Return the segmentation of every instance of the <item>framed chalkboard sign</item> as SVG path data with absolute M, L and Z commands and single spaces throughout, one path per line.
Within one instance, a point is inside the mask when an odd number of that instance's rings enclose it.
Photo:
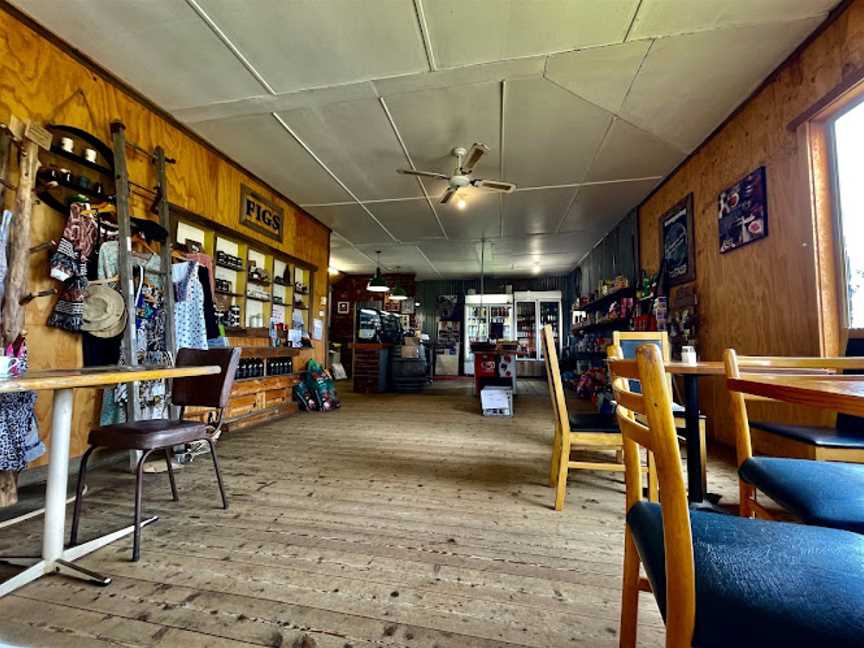
M 660 241 L 661 247 L 660 254 L 670 287 L 695 280 L 695 254 L 693 212 L 693 194 L 690 193 L 665 213 L 660 220 Z

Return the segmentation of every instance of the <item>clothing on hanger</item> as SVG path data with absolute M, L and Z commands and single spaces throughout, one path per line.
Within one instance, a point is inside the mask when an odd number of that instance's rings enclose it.
M 211 270 L 199 264 L 198 271 L 198 276 L 202 287 L 203 297 L 203 305 L 206 334 L 208 340 L 219 337 L 220 333 L 216 316 L 212 288 Z
M 44 454 L 46 449 L 39 437 L 38 424 L 34 411 L 36 400 L 36 392 L 25 392 L 0 394 L 0 470 L 19 472 L 25 469 L 28 464 Z M 25 372 L 28 364 L 26 346 L 20 356 Z
M 51 277 L 64 282 L 59 297 L 47 322 L 48 326 L 59 328 L 74 332 L 79 332 L 83 321 L 84 298 L 87 288 L 87 264 L 97 237 L 97 227 L 94 212 L 87 203 L 75 202 L 70 207 L 70 212 L 61 238 L 56 249 L 49 262 Z
M 202 284 L 199 278 L 197 262 L 189 261 L 172 264 L 172 276 L 175 300 L 174 309 L 174 321 L 176 348 L 208 349 L 207 340 L 207 331 L 204 312 L 204 294 Z

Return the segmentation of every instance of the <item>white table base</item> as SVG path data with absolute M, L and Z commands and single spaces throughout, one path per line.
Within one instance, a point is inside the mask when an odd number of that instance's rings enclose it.
M 44 522 L 42 553 L 41 557 L 28 558 L 20 557 L 0 558 L 0 562 L 28 566 L 25 570 L 0 584 L 0 598 L 45 575 L 57 573 L 75 577 L 104 586 L 112 582 L 109 578 L 82 567 L 72 564 L 76 560 L 96 550 L 133 533 L 134 524 L 79 545 L 64 549 L 66 501 L 74 393 L 73 389 L 62 389 L 54 392 L 53 412 Z M 142 527 L 156 521 L 159 517 L 152 517 L 142 521 Z

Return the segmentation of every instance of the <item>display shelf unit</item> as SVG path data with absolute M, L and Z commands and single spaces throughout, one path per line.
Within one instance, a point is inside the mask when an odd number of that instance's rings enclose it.
M 609 305 L 617 299 L 632 297 L 635 295 L 635 289 L 631 286 L 613 291 L 586 304 L 582 305 L 574 305 L 572 310 L 579 310 L 588 312 L 598 310 Z
M 586 333 L 601 330 L 612 330 L 616 329 L 620 330 L 629 328 L 630 324 L 629 318 L 620 318 L 622 319 L 607 320 L 585 325 L 573 327 L 573 333 Z
M 175 214 L 176 240 L 181 243 L 193 242 L 214 258 L 214 277 L 230 282 L 231 290 L 216 290 L 213 297 L 217 307 L 227 312 L 234 305 L 240 310 L 240 327 L 226 332 L 255 328 L 268 329 L 271 319 L 287 328 L 300 328 L 307 337 L 310 333 L 311 322 L 309 313 L 312 307 L 311 298 L 315 269 L 259 242 L 246 239 L 238 235 L 236 231 L 221 227 L 214 228 L 213 223 L 173 206 Z M 216 261 L 216 253 L 221 252 L 242 259 L 242 268 Z M 250 276 L 250 261 L 266 272 L 267 280 L 262 281 Z

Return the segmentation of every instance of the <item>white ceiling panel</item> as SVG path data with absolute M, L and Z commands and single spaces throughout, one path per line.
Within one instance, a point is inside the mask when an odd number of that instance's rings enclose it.
M 417 246 L 409 244 L 390 244 L 386 245 L 362 245 L 357 247 L 373 258 L 378 258 L 376 252 L 380 250 L 380 260 L 382 269 L 389 272 L 404 271 L 410 272 L 412 268 L 425 268 L 430 271 L 434 271 L 432 267 L 423 256 Z
M 555 232 L 576 193 L 576 188 L 564 188 L 527 191 L 519 191 L 502 196 L 503 214 L 503 233 L 505 237 L 520 236 L 528 234 Z
M 185 3 L 174 0 L 58 0 L 15 0 L 14 4 L 50 30 L 58 34 L 149 98 L 168 110 L 244 97 L 262 93 L 262 87 L 190 8 Z
M 749 25 L 824 16 L 841 0 L 725 0 L 721 2 L 700 0 L 643 0 L 629 37 L 630 40 Z
M 356 244 L 385 243 L 394 241 L 369 215 L 361 206 L 354 204 L 335 206 L 320 206 L 306 207 L 305 209 L 323 223 L 350 241 Z
M 501 228 L 501 218 L 499 194 L 467 189 L 463 189 L 458 193 L 467 201 L 467 206 L 463 211 L 457 208 L 454 200 L 445 205 L 436 202 L 436 210 L 448 236 L 454 239 L 475 239 L 495 237 L 499 237 Z
M 656 137 L 620 119 L 616 118 L 601 147 L 587 177 L 588 181 L 596 181 L 664 176 L 674 168 L 686 156 L 684 152 Z
M 445 235 L 438 223 L 428 202 L 424 198 L 407 200 L 370 203 L 365 205 L 399 240 L 414 241 L 425 239 L 444 238 Z
M 637 5 L 637 0 L 548 0 L 529 2 L 522 0 L 422 0 L 436 62 L 442 68 L 462 66 L 502 59 L 516 58 L 618 42 L 624 39 Z
M 349 246 L 349 247 L 334 249 L 331 248 L 330 265 L 343 272 L 355 273 L 374 272 L 375 266 L 374 260 L 371 260 L 356 249 Z
M 499 61 L 459 68 L 453 68 L 418 74 L 375 80 L 374 86 L 382 96 L 417 91 L 494 82 L 499 82 L 504 79 L 542 76 L 546 65 L 546 56 L 538 56 L 528 58 Z
M 288 92 L 302 89 L 419 72 L 429 69 L 412 0 L 376 0 L 374 8 L 365 3 L 354 0 L 256 0 L 252 3 L 229 0 L 197 0 L 207 13 L 277 92 Z
M 486 244 L 494 247 L 496 258 L 516 256 L 540 256 L 556 254 L 567 254 L 574 250 L 579 250 L 593 245 L 597 241 L 590 233 L 580 232 L 569 232 L 555 235 L 533 235 L 517 237 L 506 237 Z
M 580 188 L 561 227 L 561 232 L 594 232 L 603 235 L 612 228 L 659 183 L 655 180 L 608 184 L 589 186 Z M 595 242 L 601 237 L 597 235 Z
M 777 23 L 664 38 L 656 41 L 649 52 L 622 108 L 622 116 L 639 126 L 689 151 L 703 141 L 723 120 L 819 23 L 819 18 L 786 23 Z
M 270 115 L 251 116 L 204 122 L 194 125 L 193 129 L 215 146 L 298 203 L 315 202 L 335 202 L 349 200 L 350 196 L 327 174 L 280 124 Z
M 576 51 L 549 57 L 545 75 L 550 80 L 582 98 L 611 112 L 618 112 L 650 46 L 652 41 L 642 41 Z
M 474 243 L 470 241 L 426 241 L 418 244 L 418 246 L 429 258 L 437 267 L 439 264 L 449 262 L 477 262 L 479 265 L 479 256 Z
M 396 169 L 407 167 L 408 161 L 378 100 L 366 100 L 336 103 L 321 107 L 284 112 L 278 114 L 336 176 L 342 180 L 361 201 L 388 198 L 422 196 L 422 190 L 416 179 L 396 173 Z
M 583 180 L 599 145 L 612 119 L 611 114 L 581 99 L 545 79 L 525 79 L 506 83 L 504 126 L 504 179 L 522 186 L 538 186 L 579 182 Z
M 497 174 L 499 163 L 500 90 L 498 82 L 445 88 L 439 88 L 384 97 L 386 102 L 415 166 L 419 169 L 449 173 L 453 171 L 455 160 L 451 155 L 452 149 L 457 146 L 470 147 L 473 142 L 485 142 L 491 149 L 476 167 L 476 174 Z

